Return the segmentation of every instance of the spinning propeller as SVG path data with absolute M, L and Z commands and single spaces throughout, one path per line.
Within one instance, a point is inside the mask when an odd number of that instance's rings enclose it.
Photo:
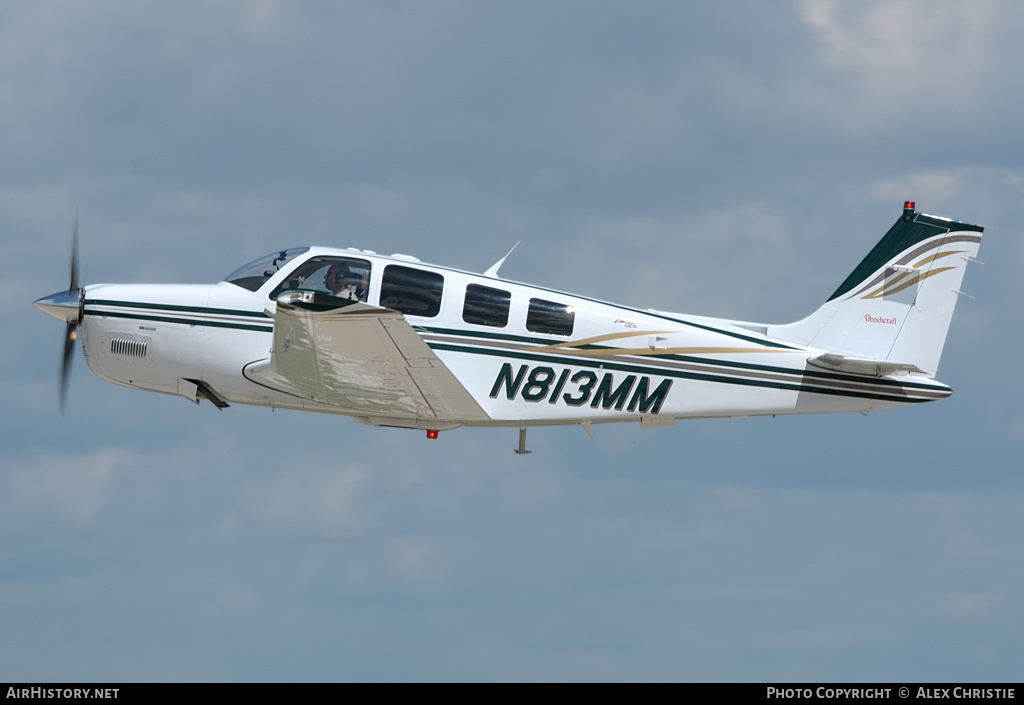
M 67 385 L 74 346 L 77 335 L 77 329 L 82 320 L 84 303 L 84 291 L 78 284 L 78 217 L 76 213 L 73 231 L 69 289 L 65 292 L 60 292 L 40 299 L 34 302 L 35 306 L 46 313 L 66 323 L 66 328 L 60 380 L 59 397 L 61 413 L 64 409 Z

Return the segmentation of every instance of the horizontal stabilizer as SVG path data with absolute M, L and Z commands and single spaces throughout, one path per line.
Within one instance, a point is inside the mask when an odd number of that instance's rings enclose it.
M 809 358 L 808 363 L 817 367 L 840 372 L 877 377 L 902 373 L 927 374 L 914 364 L 849 357 L 833 353 L 827 353 L 815 357 Z

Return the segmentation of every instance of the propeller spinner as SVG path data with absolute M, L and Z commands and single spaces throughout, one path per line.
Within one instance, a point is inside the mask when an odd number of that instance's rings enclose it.
M 59 395 L 60 409 L 63 414 L 67 385 L 75 341 L 77 337 L 77 329 L 83 319 L 84 291 L 78 284 L 78 218 L 76 214 L 73 232 L 69 289 L 34 301 L 34 305 L 44 312 L 66 323 L 63 358 L 61 368 Z

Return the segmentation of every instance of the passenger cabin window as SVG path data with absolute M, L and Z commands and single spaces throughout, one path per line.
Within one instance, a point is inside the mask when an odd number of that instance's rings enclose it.
M 573 331 L 575 311 L 574 307 L 567 305 L 535 298 L 531 298 L 529 305 L 526 326 L 527 330 L 536 333 L 569 336 Z
M 443 275 L 436 273 L 399 265 L 388 265 L 384 270 L 381 287 L 380 306 L 398 311 L 404 314 L 426 317 L 436 317 L 440 311 L 444 282 Z
M 508 321 L 511 297 L 510 292 L 474 284 L 469 284 L 466 289 L 462 318 L 466 323 L 496 327 L 505 327 Z
M 371 263 L 365 260 L 345 257 L 334 257 L 324 256 L 312 258 L 300 265 L 279 285 L 269 295 L 274 301 L 282 292 L 295 290 L 323 292 L 341 298 L 366 302 L 370 279 Z

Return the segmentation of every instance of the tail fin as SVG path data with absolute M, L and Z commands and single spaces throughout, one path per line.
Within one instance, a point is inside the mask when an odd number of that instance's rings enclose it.
M 788 325 L 770 326 L 768 332 L 771 337 L 825 350 L 823 363 L 834 368 L 846 361 L 848 371 L 861 371 L 873 364 L 877 375 L 898 369 L 922 371 L 930 376 L 935 375 L 967 263 L 978 254 L 983 227 L 918 213 L 913 202 L 908 201 L 900 218 L 821 308 L 805 319 Z

